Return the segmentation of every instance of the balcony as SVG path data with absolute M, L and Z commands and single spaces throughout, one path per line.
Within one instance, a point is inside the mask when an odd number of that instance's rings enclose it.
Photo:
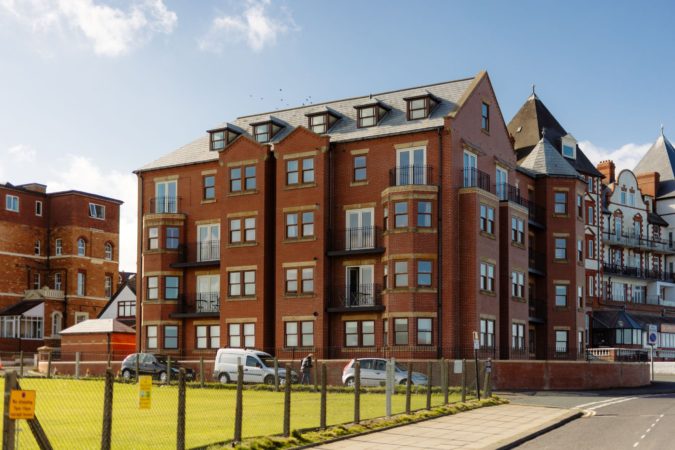
M 618 246 L 630 248 L 640 248 L 640 242 L 642 239 L 638 236 L 630 236 L 626 234 L 622 233 L 613 233 L 605 231 L 602 235 L 603 242 L 614 246 Z
M 524 200 L 522 205 L 528 207 L 528 222 L 530 226 L 537 227 L 544 230 L 545 218 L 545 210 L 543 207 L 536 205 L 533 201 L 529 200 Z
M 427 165 L 410 165 L 408 166 L 397 166 L 390 170 L 390 186 L 424 185 L 433 185 L 432 172 L 432 167 Z
M 675 299 L 666 299 L 659 295 L 647 295 L 646 298 L 646 304 L 649 305 L 661 306 L 670 307 L 675 307 Z
M 377 311 L 381 311 L 385 309 L 381 301 L 381 295 L 382 289 L 380 285 L 370 283 L 365 284 L 351 285 L 334 286 L 331 291 L 332 293 L 327 310 L 329 312 Z
M 490 180 L 490 175 L 475 168 L 467 167 L 461 170 L 462 182 L 462 186 L 465 188 L 478 188 L 488 192 L 495 193 L 491 190 L 492 186 Z
M 544 323 L 546 316 L 546 303 L 545 299 L 533 298 L 528 298 L 529 314 L 529 318 L 530 322 Z
M 607 274 L 641 279 L 648 280 L 652 280 L 668 282 L 675 282 L 675 276 L 672 272 L 648 269 L 644 269 L 640 267 L 625 266 L 614 264 L 605 264 L 603 266 L 603 271 Z
M 530 273 L 538 275 L 543 276 L 545 275 L 546 261 L 545 254 L 536 251 L 530 248 L 528 251 L 529 261 L 528 267 Z
M 350 228 L 334 231 L 331 248 L 328 252 L 328 256 L 341 256 L 361 254 L 383 253 L 385 249 L 382 245 L 382 234 L 380 228 L 372 226 L 368 227 Z
M 179 262 L 172 264 L 171 267 L 176 268 L 211 266 L 220 266 L 220 240 L 210 240 L 179 246 Z
M 181 197 L 155 197 L 150 200 L 150 214 L 175 214 L 179 213 L 181 204 Z
M 210 317 L 218 317 L 220 313 L 220 294 L 217 292 L 200 292 L 179 297 L 178 307 L 177 311 L 169 315 L 173 318 L 187 318 Z
M 510 184 L 506 183 L 502 183 L 494 185 L 495 192 L 500 201 L 507 201 L 519 204 L 519 205 L 526 206 L 526 200 L 521 196 L 520 189 Z

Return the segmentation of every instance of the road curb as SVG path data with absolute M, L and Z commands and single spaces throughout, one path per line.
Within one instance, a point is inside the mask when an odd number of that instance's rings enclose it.
M 535 429 L 524 432 L 512 438 L 500 442 L 492 446 L 486 447 L 486 449 L 493 450 L 503 450 L 512 449 L 521 445 L 526 442 L 560 427 L 583 416 L 583 411 L 579 410 L 574 410 L 569 412 L 560 418 L 555 419 Z

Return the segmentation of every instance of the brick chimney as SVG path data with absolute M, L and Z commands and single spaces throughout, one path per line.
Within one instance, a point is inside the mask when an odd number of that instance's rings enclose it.
M 597 166 L 598 171 L 602 173 L 605 178 L 603 181 L 605 184 L 609 184 L 615 182 L 615 164 L 610 160 L 606 160 L 600 162 Z
M 642 192 L 643 195 L 648 195 L 655 199 L 660 179 L 660 174 L 657 172 L 653 172 L 651 173 L 646 173 L 637 175 L 638 186 Z

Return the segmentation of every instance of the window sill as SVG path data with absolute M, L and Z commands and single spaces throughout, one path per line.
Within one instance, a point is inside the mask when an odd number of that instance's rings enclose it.
M 313 293 L 302 293 L 298 294 L 288 293 L 284 293 L 284 298 L 290 298 L 288 299 L 297 298 L 315 298 L 317 294 Z
M 250 247 L 254 247 L 258 245 L 258 243 L 256 242 L 244 242 L 242 243 L 229 243 L 227 246 L 227 248 Z
M 523 297 L 513 297 L 512 295 L 511 300 L 520 303 L 527 303 L 527 300 Z
M 226 301 L 253 301 L 257 300 L 257 296 L 247 296 L 229 297 L 230 296 L 226 297 Z
M 317 187 L 317 183 L 315 182 L 311 182 L 313 183 L 303 183 L 295 185 L 286 185 L 283 190 L 293 190 L 300 189 Z
M 489 239 L 496 240 L 496 236 L 494 234 L 486 232 L 487 231 L 480 231 L 480 235 Z
M 483 295 L 494 297 L 496 297 L 496 292 L 492 291 L 482 290 L 483 289 L 479 290 L 479 293 Z
M 568 264 L 569 261 L 566 259 L 555 259 L 551 262 L 558 264 Z
M 258 190 L 256 189 L 254 190 L 249 190 L 243 191 L 231 192 L 226 195 L 229 197 L 233 197 L 247 195 L 253 195 L 258 193 Z
M 486 135 L 489 136 L 490 136 L 490 134 L 489 130 L 487 130 L 483 128 L 481 128 L 481 132 Z
M 367 181 L 353 181 L 350 183 L 350 187 L 365 186 L 369 184 L 370 183 L 366 180 Z
M 513 247 L 517 247 L 517 248 L 525 250 L 525 248 L 526 248 L 524 244 L 516 241 L 512 241 L 511 244 Z
M 554 218 L 563 218 L 567 219 L 569 218 L 569 214 L 567 213 L 553 213 L 552 216 Z
M 310 237 L 306 237 L 294 239 L 286 239 L 282 240 L 282 243 L 286 243 L 290 244 L 293 243 L 308 242 L 315 241 L 318 239 L 314 236 Z
M 201 200 L 201 204 L 205 204 L 216 203 L 216 199 L 215 198 L 213 199 L 203 199 Z

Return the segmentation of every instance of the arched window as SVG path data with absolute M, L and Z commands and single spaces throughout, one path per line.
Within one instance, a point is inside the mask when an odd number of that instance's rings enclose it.
M 112 260 L 113 258 L 113 249 L 112 244 L 106 242 L 104 252 L 105 256 L 104 256 L 106 260 Z
M 77 242 L 77 252 L 78 256 L 85 256 L 86 254 L 86 242 L 83 238 L 79 238 Z
M 52 336 L 58 336 L 61 331 L 62 327 L 62 313 L 57 311 L 56 311 L 51 314 L 52 321 Z

